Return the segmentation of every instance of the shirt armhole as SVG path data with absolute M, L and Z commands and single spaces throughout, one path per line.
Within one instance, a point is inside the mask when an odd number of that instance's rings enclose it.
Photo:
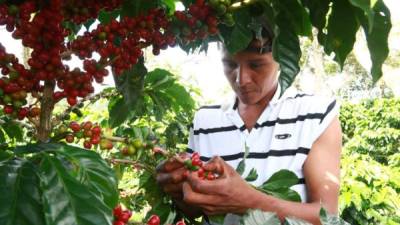
M 329 99 L 324 101 L 321 105 L 325 106 L 325 110 L 319 122 L 315 127 L 313 130 L 312 139 L 311 137 L 312 143 L 311 141 L 312 145 L 321 135 L 327 128 L 333 120 L 339 113 L 340 106 L 338 102 L 334 99 Z

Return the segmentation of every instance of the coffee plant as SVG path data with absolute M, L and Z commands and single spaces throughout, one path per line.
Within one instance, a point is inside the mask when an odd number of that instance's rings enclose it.
M 25 62 L 9 52 L 7 43 L 0 43 L 0 192 L 0 224 L 10 225 L 41 224 L 65 224 L 92 225 L 127 224 L 132 214 L 129 209 L 122 209 L 118 202 L 135 210 L 141 209 L 147 204 L 152 207 L 145 219 L 155 214 L 163 224 L 183 224 L 190 221 L 176 209 L 170 199 L 158 189 L 154 179 L 154 168 L 162 159 L 175 157 L 184 147 L 187 125 L 190 121 L 196 106 L 188 89 L 169 72 L 160 68 L 150 71 L 145 66 L 145 50 L 149 48 L 154 56 L 167 48 L 176 46 L 190 53 L 197 50 L 206 51 L 209 42 L 222 42 L 228 51 L 233 54 L 245 48 L 253 40 L 253 33 L 258 38 L 265 22 L 272 28 L 275 36 L 272 52 L 281 69 L 280 82 L 283 89 L 289 87 L 300 70 L 299 63 L 301 52 L 299 37 L 312 38 L 312 29 L 316 28 L 318 40 L 328 55 L 333 53 L 341 68 L 353 47 L 356 33 L 360 27 L 364 30 L 372 62 L 371 74 L 376 82 L 382 75 L 381 67 L 388 54 L 387 38 L 391 28 L 390 13 L 382 0 L 367 1 L 355 0 L 298 0 L 145 0 L 78 1 L 74 0 L 0 0 L 0 24 L 31 53 Z M 298 179 L 277 179 L 293 175 L 282 171 L 264 183 L 260 190 L 289 200 L 298 200 L 298 195 L 289 188 Z M 125 172 L 133 172 L 138 176 L 139 184 L 133 194 L 118 189 L 118 181 L 122 179 Z M 91 119 L 83 118 L 85 108 L 103 101 L 108 101 L 108 116 Z M 253 210 L 243 218 L 243 224 L 256 224 L 269 218 L 279 223 L 274 215 Z M 115 88 L 106 89 L 100 93 L 94 93 L 94 83 L 103 83 L 105 76 L 112 76 L 115 82 Z M 335 220 L 321 210 L 321 222 L 328 224 Z M 77 57 L 82 65 L 72 69 L 67 62 Z M 217 179 L 219 175 L 196 171 L 204 177 Z M 201 162 L 192 157 L 190 166 L 201 166 Z M 284 193 L 273 189 L 276 185 L 267 185 L 272 180 Z M 302 223 L 297 220 L 288 218 L 287 224 Z M 245 166 L 243 161 L 238 169 L 238 173 Z M 183 6 L 181 10 L 175 9 L 176 4 Z M 69 107 L 62 108 L 65 101 Z

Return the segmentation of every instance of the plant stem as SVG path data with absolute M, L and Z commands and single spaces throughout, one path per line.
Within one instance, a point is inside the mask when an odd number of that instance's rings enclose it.
M 52 125 L 51 120 L 54 107 L 54 102 L 53 95 L 55 86 L 55 82 L 53 81 L 45 81 L 45 85 L 44 87 L 43 94 L 40 101 L 41 107 L 41 111 L 39 125 L 37 137 L 40 142 L 47 143 L 49 140 L 52 129 Z

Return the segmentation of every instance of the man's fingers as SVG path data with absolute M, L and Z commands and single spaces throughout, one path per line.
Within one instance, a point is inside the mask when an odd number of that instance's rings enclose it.
M 164 193 L 165 192 L 167 193 L 180 192 L 181 194 L 182 190 L 182 183 L 178 183 L 180 184 L 167 184 L 163 186 Z
M 211 203 L 218 201 L 219 197 L 220 196 L 212 195 L 207 195 L 193 191 L 193 190 L 188 182 L 184 182 L 182 187 L 183 193 L 183 201 L 189 204 L 196 205 L 208 205 Z
M 182 163 L 173 158 L 172 159 L 166 160 L 162 162 L 158 165 L 157 164 L 156 171 L 159 172 L 170 172 L 184 166 Z
M 211 160 L 204 164 L 203 168 L 208 171 L 211 171 L 218 174 L 223 174 L 224 172 L 224 168 L 226 164 L 222 158 L 218 156 L 216 156 L 211 159 Z
M 224 193 L 225 186 L 224 184 L 225 180 L 224 179 L 206 180 L 200 179 L 197 174 L 198 173 L 192 173 L 187 176 L 187 181 L 195 192 L 197 192 L 205 194 L 213 194 L 220 195 Z
M 156 179 L 156 181 L 160 184 L 164 184 L 171 183 L 176 184 L 182 182 L 184 179 L 183 172 L 184 174 L 185 168 L 181 167 L 183 168 L 180 168 L 168 173 L 158 173 Z

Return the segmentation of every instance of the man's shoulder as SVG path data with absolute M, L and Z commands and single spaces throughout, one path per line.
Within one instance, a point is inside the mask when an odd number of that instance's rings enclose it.
M 285 111 L 288 111 L 288 109 L 292 109 L 293 114 L 295 112 L 302 114 L 303 113 L 321 113 L 327 110 L 327 108 L 332 107 L 332 105 L 337 105 L 336 98 L 332 96 L 319 95 L 317 94 L 298 91 L 292 91 L 284 94 L 281 98 L 279 102 L 281 106 L 280 108 Z

